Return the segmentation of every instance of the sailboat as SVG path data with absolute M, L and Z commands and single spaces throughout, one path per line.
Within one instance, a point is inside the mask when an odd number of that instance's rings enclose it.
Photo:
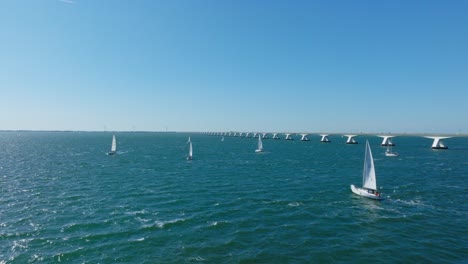
M 224 141 L 224 136 L 222 136 L 221 141 Z
M 355 187 L 354 185 L 350 185 L 352 192 L 361 196 L 373 199 L 380 200 L 381 198 L 381 194 L 377 192 L 376 175 L 371 149 L 368 141 L 366 141 L 366 146 L 364 163 L 363 176 L 363 188 Z
M 388 144 L 387 149 L 385 153 L 385 156 L 390 157 L 395 157 L 399 156 L 399 154 L 395 152 L 392 152 L 391 146 L 389 145 Z
M 113 134 L 111 149 L 111 151 L 106 154 L 111 155 L 113 155 L 117 153 L 116 150 L 117 149 L 116 142 L 115 134 Z
M 259 133 L 258 138 L 258 146 L 256 150 L 255 151 L 256 153 L 263 152 L 263 146 L 261 138 L 261 136 Z
M 187 160 L 192 160 L 193 156 L 193 152 L 192 143 L 193 142 L 189 141 L 189 153 L 187 157 Z

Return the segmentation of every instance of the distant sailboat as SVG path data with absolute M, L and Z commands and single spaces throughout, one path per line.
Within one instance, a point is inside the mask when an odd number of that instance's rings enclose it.
M 350 185 L 352 192 L 361 196 L 373 199 L 380 200 L 381 196 L 377 191 L 376 177 L 374 164 L 371 149 L 367 140 L 366 142 L 366 147 L 364 163 L 363 176 L 363 187 L 361 188 L 355 187 L 354 185 Z
M 113 135 L 111 149 L 111 151 L 106 154 L 111 155 L 117 154 L 116 153 L 116 151 L 117 147 L 115 135 Z
M 192 143 L 193 142 L 189 141 L 189 153 L 187 157 L 187 160 L 192 160 L 193 158 L 193 152 Z
M 191 141 L 191 137 L 189 136 L 187 143 L 190 143 Z
M 222 136 L 221 141 L 224 141 L 224 136 Z
M 385 156 L 390 157 L 395 157 L 399 156 L 399 154 L 395 152 L 392 152 L 391 146 L 389 145 L 388 144 L 387 149 L 385 153 Z
M 258 138 L 258 146 L 256 150 L 255 151 L 256 153 L 263 152 L 263 146 L 261 138 L 261 136 L 259 133 Z

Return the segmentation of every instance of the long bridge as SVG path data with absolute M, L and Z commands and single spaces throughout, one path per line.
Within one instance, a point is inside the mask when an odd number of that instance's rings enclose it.
M 399 136 L 412 136 L 429 138 L 433 140 L 431 147 L 433 149 L 449 149 L 443 140 L 456 137 L 468 137 L 468 134 L 447 134 L 441 133 L 437 134 L 431 133 L 337 133 L 315 132 L 250 132 L 230 131 L 228 132 L 201 132 L 201 134 L 216 136 L 241 137 L 251 138 L 254 137 L 260 137 L 263 139 L 267 139 L 271 138 L 277 140 L 283 138 L 286 140 L 294 140 L 294 136 L 300 136 L 300 141 L 310 141 L 309 136 L 312 135 L 317 135 L 321 137 L 320 142 L 325 143 L 329 143 L 331 142 L 329 138 L 330 135 L 341 135 L 347 137 L 346 144 L 359 144 L 354 137 L 363 136 L 376 136 L 382 138 L 381 146 L 395 146 L 392 139 Z

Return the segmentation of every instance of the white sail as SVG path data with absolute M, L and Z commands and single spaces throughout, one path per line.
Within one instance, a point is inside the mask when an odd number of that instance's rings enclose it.
M 116 139 L 114 134 L 113 136 L 111 150 L 111 152 L 116 152 L 117 147 L 116 144 Z
M 191 158 L 193 155 L 192 143 L 190 140 L 189 145 L 189 157 Z
M 366 145 L 365 156 L 363 174 L 363 187 L 369 189 L 374 190 L 378 189 L 376 187 L 376 177 L 373 159 L 371 149 L 369 144 L 366 140 Z
M 263 146 L 260 134 L 258 137 L 258 145 L 257 150 L 262 151 L 263 150 Z

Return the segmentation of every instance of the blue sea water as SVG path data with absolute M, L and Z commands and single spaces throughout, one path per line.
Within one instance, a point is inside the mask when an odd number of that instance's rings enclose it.
M 211 136 L 183 133 L 117 133 L 118 155 L 106 156 L 110 148 L 112 134 L 103 132 L 0 132 L 0 263 L 308 263 L 466 263 L 468 259 L 468 209 L 467 202 L 468 154 L 468 138 L 454 138 L 446 140 L 449 150 L 431 150 L 431 139 L 401 136 L 394 139 L 399 158 L 384 157 L 385 148 L 380 146 L 381 139 L 374 136 L 358 136 L 358 145 L 346 145 L 342 136 L 331 136 L 332 143 L 322 144 L 319 136 L 309 136 L 310 142 L 264 139 L 265 153 L 254 153 L 257 139 L 249 138 Z M 380 202 L 353 195 L 349 184 L 361 185 L 365 139 L 370 141 L 375 161 L 377 184 L 385 199 Z M 187 139 L 190 135 L 195 153 L 193 161 L 186 161 Z

